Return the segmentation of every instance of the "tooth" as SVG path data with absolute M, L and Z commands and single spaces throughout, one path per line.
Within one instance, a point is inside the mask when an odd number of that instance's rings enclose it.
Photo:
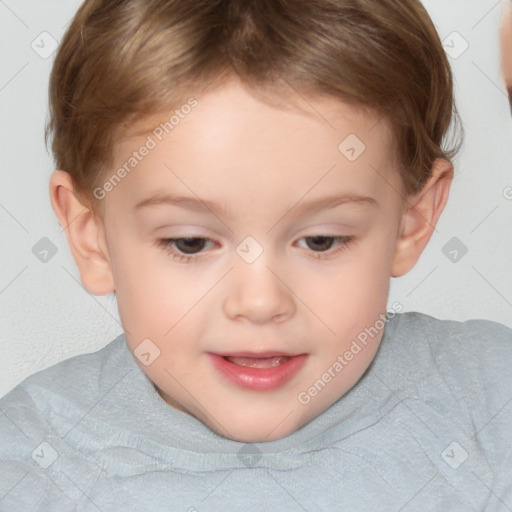
M 266 368 L 275 367 L 280 365 L 287 361 L 291 357 L 287 356 L 276 356 L 265 358 L 257 358 L 237 357 L 233 357 L 227 356 L 226 359 L 231 362 L 240 366 L 258 368 Z

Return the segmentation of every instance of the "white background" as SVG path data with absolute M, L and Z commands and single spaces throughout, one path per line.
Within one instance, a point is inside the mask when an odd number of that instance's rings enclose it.
M 0 192 L 1 265 L 0 270 L 0 397 L 28 375 L 77 354 L 100 349 L 122 332 L 114 296 L 92 297 L 82 288 L 65 237 L 51 209 L 47 185 L 54 165 L 44 146 L 44 128 L 47 117 L 47 86 L 53 55 L 42 59 L 31 44 L 42 46 L 40 33 L 47 32 L 58 42 L 80 2 L 67 0 L 47 2 L 5 0 L 0 3 L 1 62 L 0 87 L 1 122 L 0 132 L 2 185 Z M 444 319 L 485 318 L 512 326 L 512 282 L 510 269 L 512 260 L 512 202 L 503 192 L 512 185 L 512 121 L 499 66 L 498 28 L 504 4 L 501 0 L 427 0 L 426 4 L 442 40 L 446 40 L 456 55 L 463 50 L 466 41 L 469 46 L 458 58 L 450 58 L 455 75 L 457 103 L 466 132 L 465 143 L 456 162 L 456 174 L 447 208 L 428 247 L 413 271 L 401 278 L 392 280 L 390 302 L 399 301 L 406 311 L 419 311 Z M 58 248 L 56 255 L 43 264 L 31 250 L 45 236 Z M 467 253 L 454 264 L 441 249 L 455 236 L 467 247 Z M 45 48 L 50 49 L 50 41 L 45 39 Z

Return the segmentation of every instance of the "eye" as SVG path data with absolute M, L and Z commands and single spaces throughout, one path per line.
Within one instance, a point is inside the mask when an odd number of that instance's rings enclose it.
M 354 236 L 340 236 L 318 235 L 300 238 L 298 242 L 298 246 L 307 249 L 316 253 L 315 257 L 318 258 L 326 257 L 346 249 L 353 240 Z M 334 245 L 335 249 L 331 250 Z M 300 243 L 304 241 L 304 245 Z M 328 253 L 325 255 L 321 253 Z
M 168 242 L 174 243 L 176 248 L 181 252 L 185 254 L 195 254 L 201 251 L 205 246 L 208 240 L 204 238 L 195 237 L 193 238 L 188 238 L 168 239 Z
M 307 246 L 310 250 L 321 252 L 329 250 L 333 245 L 336 237 L 328 236 L 312 236 L 310 237 L 304 237 Z
M 202 237 L 184 237 L 182 238 L 172 238 L 160 239 L 157 241 L 157 245 L 163 248 L 175 259 L 184 262 L 191 261 L 198 254 L 203 251 L 203 250 L 208 243 L 215 244 L 211 239 Z

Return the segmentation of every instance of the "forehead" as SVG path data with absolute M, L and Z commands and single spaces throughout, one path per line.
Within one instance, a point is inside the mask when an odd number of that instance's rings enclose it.
M 207 126 L 209 131 L 213 125 L 217 126 L 215 133 L 225 126 L 227 130 L 246 123 L 251 115 L 250 125 L 259 128 L 267 124 L 274 124 L 278 121 L 292 123 L 297 129 L 306 128 L 316 130 L 329 128 L 336 132 L 340 120 L 349 122 L 355 130 L 359 130 L 362 134 L 365 129 L 374 127 L 377 122 L 380 126 L 380 132 L 388 131 L 390 127 L 385 119 L 363 106 L 350 105 L 340 99 L 316 92 L 309 93 L 299 92 L 290 86 L 285 92 L 282 88 L 277 92 L 250 89 L 234 78 L 223 82 L 215 88 L 209 87 L 206 93 L 191 93 L 174 106 L 174 112 L 181 110 L 178 103 L 183 107 L 191 97 L 198 102 L 191 115 L 180 115 L 180 126 L 199 130 L 200 126 Z M 130 144 L 137 137 L 151 133 L 160 123 L 168 121 L 173 111 L 161 110 L 161 112 L 148 116 L 132 125 L 124 132 L 120 142 Z M 173 138 L 177 139 L 180 130 L 173 130 Z
M 197 105 L 182 112 L 177 123 L 171 126 L 169 120 L 175 110 L 153 115 L 136 124 L 117 147 L 116 164 L 119 165 L 150 137 L 157 145 L 139 164 L 129 179 L 132 193 L 139 197 L 162 186 L 177 186 L 187 192 L 186 187 L 203 192 L 212 186 L 218 191 L 238 189 L 253 195 L 259 192 L 277 200 L 280 193 L 313 188 L 320 179 L 324 188 L 341 182 L 347 192 L 363 192 L 355 189 L 362 184 L 366 187 L 365 193 L 379 193 L 389 169 L 396 167 L 393 135 L 387 120 L 363 108 L 349 105 L 335 98 L 317 95 L 303 95 L 292 89 L 287 97 L 258 94 L 234 80 L 196 97 Z

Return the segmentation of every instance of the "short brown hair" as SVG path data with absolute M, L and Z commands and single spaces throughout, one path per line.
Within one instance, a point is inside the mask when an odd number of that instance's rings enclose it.
M 119 136 L 134 121 L 176 106 L 216 78 L 234 74 L 253 89 L 277 91 L 287 85 L 305 93 L 320 93 L 366 108 L 388 120 L 394 134 L 404 193 L 408 195 L 419 191 L 429 177 L 434 158 L 452 159 L 460 146 L 462 129 L 459 142 L 446 149 L 443 145 L 452 120 L 459 120 L 453 96 L 453 80 L 449 63 L 432 21 L 419 0 L 86 0 L 78 10 L 61 42 L 51 73 L 49 90 L 50 116 L 45 135 L 47 143 L 51 133 L 55 165 L 72 176 L 78 196 L 95 211 L 92 191 L 113 164 L 114 145 Z

